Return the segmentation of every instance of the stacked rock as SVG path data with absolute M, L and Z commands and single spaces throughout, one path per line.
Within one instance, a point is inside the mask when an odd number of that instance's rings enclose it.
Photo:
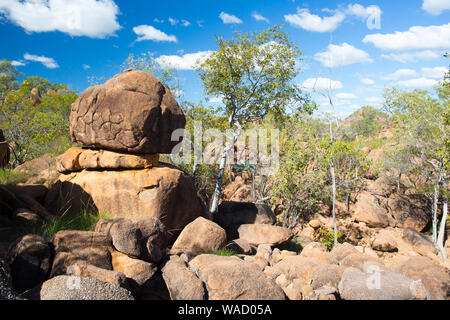
M 158 80 L 150 74 L 140 71 L 127 70 L 102 85 L 91 87 L 84 91 L 72 105 L 70 117 L 70 133 L 73 141 L 82 145 L 84 148 L 71 148 L 62 155 L 57 158 L 57 168 L 61 175 L 48 194 L 46 200 L 46 206 L 54 212 L 76 212 L 91 209 L 108 214 L 111 218 L 143 216 L 148 216 L 160 219 L 174 236 L 187 224 L 205 213 L 204 206 L 198 197 L 191 178 L 182 171 L 170 165 L 159 162 L 159 154 L 170 153 L 178 141 L 170 141 L 173 130 L 185 127 L 185 117 L 182 110 L 168 89 Z

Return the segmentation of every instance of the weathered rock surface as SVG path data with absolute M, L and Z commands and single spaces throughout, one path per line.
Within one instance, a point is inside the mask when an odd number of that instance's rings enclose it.
M 375 235 L 371 242 L 371 247 L 375 250 L 385 252 L 393 252 L 398 251 L 397 243 L 394 237 L 389 230 L 382 230 L 377 234 Z
M 425 257 L 415 256 L 397 264 L 394 268 L 394 271 L 404 275 L 413 280 L 421 280 L 424 285 L 431 295 L 431 299 L 438 300 L 450 299 L 450 271 L 447 269 L 435 263 L 431 260 Z
M 18 292 L 22 292 L 33 287 L 46 280 L 49 274 L 52 263 L 52 251 L 49 242 L 37 235 L 25 235 L 11 244 L 8 254 L 8 262 L 10 266 L 14 287 Z
M 151 154 L 162 153 L 169 153 L 179 141 L 171 141 L 172 132 L 177 129 L 184 128 L 186 121 L 182 110 L 168 89 L 158 80 L 148 73 L 141 71 L 128 71 L 114 77 L 102 85 L 91 87 L 84 91 L 72 105 L 70 117 L 70 132 L 72 140 L 85 146 L 100 148 L 109 150 Z
M 50 191 L 46 199 L 46 206 L 56 212 L 63 212 L 68 209 L 72 212 L 79 212 L 86 208 L 107 213 L 111 218 L 144 216 L 160 219 L 164 224 L 169 232 L 174 235 L 172 242 L 177 233 L 187 224 L 205 213 L 205 209 L 197 195 L 191 177 L 179 170 L 170 166 L 160 165 L 151 169 L 115 171 L 84 171 L 61 176 Z
M 131 292 L 124 288 L 92 278 L 87 278 L 75 276 L 62 275 L 53 278 L 43 283 L 40 289 L 40 299 L 43 300 L 134 300 Z
M 2 129 L 0 129 L 0 167 L 4 167 L 7 165 L 8 165 L 10 158 L 10 150 L 9 145 L 5 139 L 4 134 Z
M 210 255 L 197 255 L 189 264 L 191 268 L 195 268 L 199 277 L 206 285 L 208 296 L 210 300 L 284 300 L 285 296 L 281 288 L 277 286 L 273 280 L 267 278 L 257 265 L 242 260 L 236 257 L 229 257 Z
M 225 230 L 215 223 L 202 217 L 199 217 L 185 227 L 171 248 L 174 250 L 178 250 L 190 252 L 194 254 L 213 253 L 217 250 L 223 248 L 226 244 L 227 239 Z
M 162 270 L 162 275 L 170 294 L 170 298 L 173 300 L 203 300 L 207 298 L 207 294 L 205 290 L 203 282 L 190 270 L 184 260 L 174 254 L 165 264 Z
M 420 281 L 414 281 L 402 275 L 382 270 L 377 273 L 366 273 L 354 268 L 347 268 L 343 273 L 341 282 L 339 284 L 339 290 L 341 298 L 345 300 L 423 300 L 427 299 L 427 292 L 423 285 Z
M 127 219 L 119 219 L 113 223 L 109 232 L 114 247 L 117 250 L 128 255 L 144 260 L 157 263 L 160 261 L 166 252 L 168 237 L 166 228 L 159 220 L 149 217 L 134 217 Z
M 431 257 L 435 255 L 437 251 L 434 245 L 427 236 L 419 232 L 412 228 L 406 228 L 403 232 L 402 239 L 409 244 L 413 246 L 414 251 L 422 255 Z
M 63 154 L 56 158 L 56 164 L 58 172 L 63 173 L 68 173 L 80 171 L 84 169 L 98 170 L 107 169 L 111 170 L 126 169 L 147 169 L 158 165 L 159 159 L 159 154 L 149 154 L 135 155 L 131 154 L 114 152 L 106 150 L 102 150 L 84 149 L 76 147 L 72 147 Z
M 430 205 L 426 198 L 420 195 L 405 195 L 393 194 L 387 201 L 387 206 L 390 213 L 395 219 L 399 228 L 412 228 L 420 232 L 428 225 L 431 220 L 430 213 L 429 215 Z
M 84 261 L 77 261 L 73 264 L 70 274 L 75 275 L 86 278 L 93 278 L 105 282 L 109 283 L 113 285 L 125 288 L 129 290 L 130 289 L 130 285 L 127 280 L 126 276 L 121 272 L 113 270 L 109 270 L 97 267 L 89 264 Z
M 293 236 L 292 231 L 286 228 L 265 224 L 242 224 L 238 229 L 239 238 L 244 239 L 252 245 L 257 246 L 261 244 L 267 244 L 271 246 L 279 245 L 285 243 L 290 240 Z
M 355 206 L 355 210 L 354 214 L 356 221 L 366 223 L 370 227 L 378 227 L 383 228 L 389 226 L 389 219 L 386 213 L 386 210 L 382 208 L 375 196 L 367 192 L 362 192 L 358 197 L 357 202 Z
M 127 278 L 130 289 L 135 296 L 139 296 L 143 294 L 147 289 L 151 290 L 151 279 L 156 276 L 157 271 L 157 267 L 155 264 L 141 260 L 130 257 L 122 253 L 115 250 L 112 250 L 111 254 L 112 258 L 112 262 L 113 270 L 117 272 L 123 273 Z
M 55 250 L 55 256 L 50 277 L 66 274 L 68 270 L 73 269 L 73 265 L 78 261 L 83 261 L 89 264 L 103 269 L 112 270 L 110 248 L 111 250 L 111 238 L 104 234 L 87 231 L 60 231 L 54 236 L 53 243 Z

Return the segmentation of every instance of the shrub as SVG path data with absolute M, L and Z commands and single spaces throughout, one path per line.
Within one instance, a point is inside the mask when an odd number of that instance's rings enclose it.
M 321 243 L 326 246 L 329 251 L 330 251 L 333 249 L 334 243 L 334 232 L 332 231 L 327 231 L 323 229 L 320 229 L 319 231 L 321 235 L 320 238 L 320 243 Z M 342 234 L 339 231 L 337 236 L 338 240 L 338 243 L 342 243 L 344 242 L 344 238 Z

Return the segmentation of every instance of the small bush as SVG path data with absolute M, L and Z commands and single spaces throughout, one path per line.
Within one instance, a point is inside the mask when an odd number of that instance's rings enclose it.
M 329 251 L 330 251 L 333 249 L 334 243 L 334 232 L 332 231 L 327 231 L 323 229 L 318 230 L 321 234 L 320 239 L 320 243 L 321 243 L 326 246 Z M 342 243 L 344 242 L 344 238 L 342 234 L 339 231 L 337 237 L 338 243 Z
M 225 248 L 217 250 L 216 250 L 214 254 L 218 255 L 219 256 L 233 256 L 237 254 L 231 249 L 226 247 Z
M 88 211 L 86 209 L 85 211 L 73 213 L 68 213 L 64 214 L 52 221 L 46 222 L 35 230 L 35 234 L 36 233 L 47 238 L 52 238 L 58 231 L 65 230 L 72 230 L 87 231 L 91 230 L 98 221 L 103 218 L 108 219 L 109 218 L 107 214 Z
M 7 168 L 0 168 L 0 184 L 13 184 L 24 183 L 32 176 L 29 174 L 25 174 L 27 173 L 20 172 Z

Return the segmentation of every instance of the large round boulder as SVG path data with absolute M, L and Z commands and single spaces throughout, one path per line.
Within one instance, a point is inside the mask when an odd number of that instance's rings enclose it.
M 132 71 L 128 70 L 111 79 L 102 85 L 91 87 L 84 91 L 72 105 L 70 117 L 70 132 L 72 140 L 85 146 L 136 153 L 170 153 L 178 141 L 171 141 L 172 132 L 179 128 L 184 128 L 186 121 L 182 110 L 168 89 L 157 79 L 150 74 L 142 71 Z

